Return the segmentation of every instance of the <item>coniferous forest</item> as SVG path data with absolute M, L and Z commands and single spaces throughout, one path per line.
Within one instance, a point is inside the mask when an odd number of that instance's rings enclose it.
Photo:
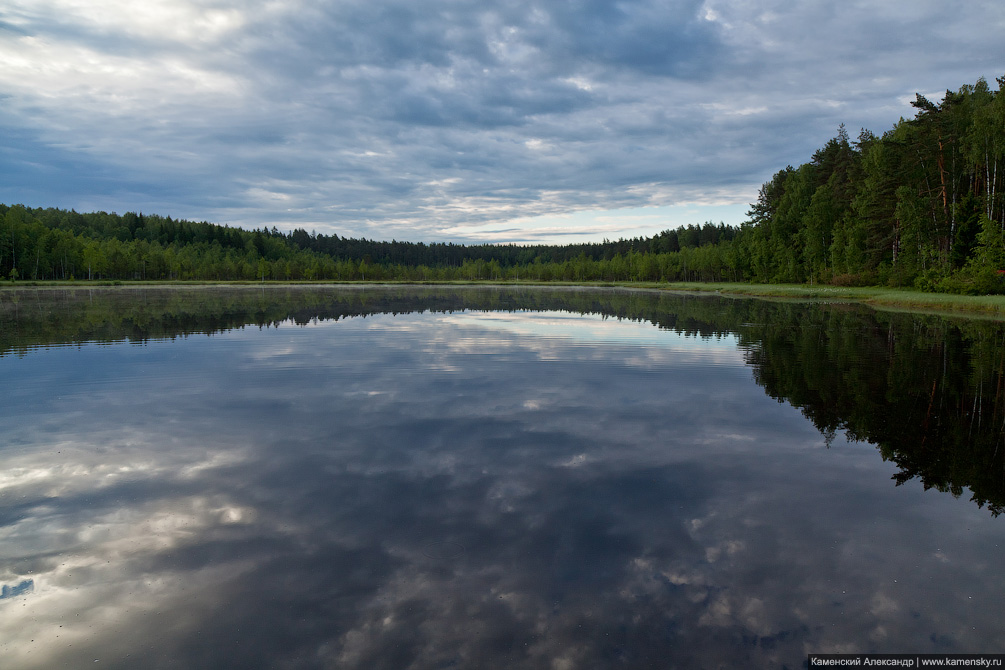
M 139 213 L 82 213 L 58 209 L 0 205 L 0 275 L 10 280 L 338 280 L 733 281 L 901 286 L 955 293 L 1005 293 L 1005 101 L 1003 76 L 994 91 L 983 78 L 946 94 L 938 104 L 917 94 L 913 119 L 902 119 L 880 136 L 863 129 L 854 140 L 844 127 L 803 165 L 781 169 L 761 189 L 740 228 L 708 222 L 665 231 L 653 237 L 562 246 L 469 245 L 374 241 L 304 231 L 251 230 Z

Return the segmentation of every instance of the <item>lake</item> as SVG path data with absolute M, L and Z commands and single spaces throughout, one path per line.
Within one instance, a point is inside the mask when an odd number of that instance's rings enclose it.
M 611 289 L 332 287 L 34 289 L 0 292 L 0 585 L 0 663 L 3 667 L 222 668 L 804 668 L 808 652 L 1003 652 L 1005 510 L 1005 327 L 996 322 L 872 310 L 855 305 L 772 301 Z

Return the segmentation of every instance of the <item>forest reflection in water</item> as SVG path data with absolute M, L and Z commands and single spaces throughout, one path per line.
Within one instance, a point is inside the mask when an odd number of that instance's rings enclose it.
M 119 667 L 270 667 L 436 668 L 441 667 L 797 667 L 809 651 L 988 652 L 1002 647 L 998 615 L 1005 579 L 998 569 L 1005 485 L 1002 392 L 1005 331 L 999 323 L 873 311 L 855 306 L 740 300 L 639 291 L 463 288 L 288 288 L 0 292 L 0 370 L 8 388 L 0 418 L 0 534 L 0 654 L 11 667 L 74 666 L 88 659 Z

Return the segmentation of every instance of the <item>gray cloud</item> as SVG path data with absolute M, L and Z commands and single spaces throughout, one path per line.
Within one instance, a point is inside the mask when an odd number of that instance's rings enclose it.
M 82 5 L 64 0 L 20 1 L 0 11 L 0 53 L 8 65 L 0 76 L 6 174 L 0 201 L 124 211 L 134 209 L 242 225 L 304 226 L 378 238 L 443 239 L 459 224 L 498 226 L 515 218 L 580 210 L 665 205 L 688 201 L 750 202 L 758 185 L 787 163 L 803 162 L 835 132 L 839 123 L 882 131 L 911 110 L 906 101 L 914 91 L 935 92 L 999 74 L 997 54 L 1005 13 L 998 3 L 869 5 L 862 3 L 750 3 L 683 0 L 567 3 L 518 0 L 493 7 L 453 2 L 212 3 L 154 2 L 139 6 L 114 0 Z

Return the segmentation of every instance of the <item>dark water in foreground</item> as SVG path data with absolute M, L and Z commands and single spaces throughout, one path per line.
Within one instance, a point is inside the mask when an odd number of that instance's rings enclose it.
M 873 312 L 862 308 L 594 290 L 390 289 L 278 289 L 0 293 L 0 667 L 18 668 L 89 667 L 136 668 L 628 668 L 801 667 L 808 652 L 1005 652 L 1001 610 L 1005 599 L 1004 447 L 1005 331 L 1000 324 Z

